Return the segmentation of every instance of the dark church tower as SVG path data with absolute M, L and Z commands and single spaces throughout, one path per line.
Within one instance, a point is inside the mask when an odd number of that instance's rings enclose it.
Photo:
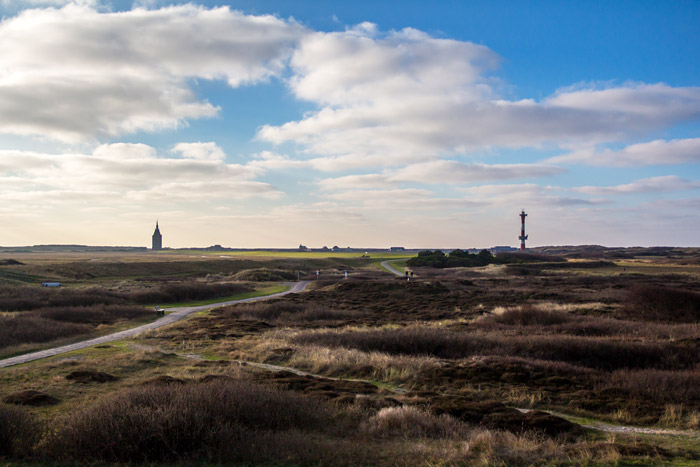
M 162 248 L 162 236 L 159 230 L 158 223 L 157 221 L 154 234 L 152 236 L 152 250 L 161 250 Z

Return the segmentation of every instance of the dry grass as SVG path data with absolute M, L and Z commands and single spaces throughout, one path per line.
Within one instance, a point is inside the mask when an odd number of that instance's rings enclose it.
M 357 378 L 375 379 L 395 383 L 404 382 L 421 373 L 441 366 L 435 358 L 400 355 L 392 355 L 381 352 L 369 352 L 346 348 L 330 348 L 325 346 L 296 344 L 292 341 L 298 332 L 289 330 L 267 332 L 259 338 L 238 340 L 235 344 L 235 350 L 229 350 L 230 356 L 237 359 L 274 363 L 300 369 L 315 374 L 330 376 L 351 376 Z
M 0 405 L 0 458 L 7 456 L 10 457 L 22 457 L 30 453 L 40 434 L 39 432 L 40 428 L 34 416 L 27 411 L 26 409 L 4 405 Z
M 42 343 L 65 337 L 83 334 L 90 332 L 94 327 L 86 324 L 71 323 L 61 322 L 37 316 L 18 314 L 20 315 L 11 317 L 0 316 L 0 349 L 27 343 Z
M 467 437 L 471 430 L 469 426 L 448 415 L 434 415 L 425 410 L 409 406 L 383 408 L 375 415 L 366 420 L 361 426 L 361 430 L 370 436 L 377 437 L 437 438 L 450 439 L 457 439 Z
M 363 331 L 307 331 L 296 334 L 290 341 L 298 344 L 315 345 L 333 348 L 343 347 L 370 352 L 380 352 L 396 355 L 425 356 L 450 359 L 460 359 L 478 355 L 525 356 L 532 359 L 558 361 L 607 371 L 626 368 L 680 369 L 695 365 L 698 356 L 696 351 L 670 342 L 642 342 L 627 340 L 561 335 L 517 335 L 463 333 L 423 325 L 394 329 L 386 329 Z
M 611 373 L 600 385 L 600 389 L 613 388 L 623 389 L 630 397 L 640 400 L 650 400 L 663 404 L 684 404 L 694 406 L 700 405 L 700 369 L 695 369 L 680 371 L 671 371 L 647 369 L 639 370 L 621 370 Z
M 232 380 L 219 380 L 214 382 L 181 386 L 146 386 L 113 394 L 80 411 L 65 416 L 44 442 L 43 451 L 49 458 L 75 461 L 122 462 L 158 462 L 194 459 L 222 462 L 244 462 L 266 457 L 265 449 L 271 449 L 264 440 L 275 441 L 267 434 L 291 430 L 316 431 L 332 426 L 334 414 L 332 408 L 316 399 L 251 383 Z M 260 452 L 257 456 L 247 444 L 257 439 Z
M 700 293 L 692 291 L 657 285 L 655 286 L 634 287 L 630 289 L 625 299 L 624 315 L 636 319 L 652 321 L 683 322 L 697 322 L 700 318 Z

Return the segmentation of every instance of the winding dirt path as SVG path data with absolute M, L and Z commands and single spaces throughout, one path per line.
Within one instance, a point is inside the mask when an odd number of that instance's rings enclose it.
M 669 429 L 652 427 L 642 427 L 622 425 L 618 425 L 600 421 L 592 420 L 587 423 L 581 423 L 577 417 L 554 411 L 540 409 L 536 409 L 565 419 L 578 424 L 582 427 L 598 431 L 614 433 L 640 434 L 657 435 L 666 435 L 681 436 L 700 437 L 700 431 L 692 430 Z M 526 413 L 534 409 L 516 408 L 519 412 Z
M 390 262 L 395 260 L 385 260 L 380 263 L 383 268 L 384 268 L 391 273 L 398 276 L 404 276 L 404 273 L 397 270 L 389 264 Z
M 170 313 L 163 317 L 153 322 L 133 328 L 107 335 L 75 343 L 0 360 L 0 368 L 17 365 L 93 346 L 136 336 L 141 333 L 169 325 L 180 320 L 193 313 L 233 304 L 258 301 L 282 296 L 303 291 L 308 286 L 309 281 L 292 282 L 289 290 L 269 295 L 229 301 L 197 306 L 169 308 Z

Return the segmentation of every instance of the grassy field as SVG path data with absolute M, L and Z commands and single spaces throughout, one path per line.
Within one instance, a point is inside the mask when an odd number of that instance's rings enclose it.
M 417 268 L 411 283 L 377 268 L 378 260 L 313 258 L 303 265 L 323 264 L 327 266 L 308 292 L 262 302 L 222 307 L 132 339 L 0 370 L 0 458 L 11 462 L 165 464 L 170 462 L 324 465 L 695 465 L 700 459 L 700 286 L 694 265 L 659 256 L 615 259 L 615 266 L 576 260 L 553 269 L 531 265 L 444 269 Z M 200 259 L 197 272 L 181 283 L 213 284 L 241 277 L 269 277 L 298 270 L 297 258 L 269 259 L 227 271 L 220 266 L 240 259 Z M 121 279 L 100 284 L 135 292 L 173 283 L 173 275 L 132 279 L 131 261 L 109 261 Z M 280 282 L 267 281 L 234 297 L 280 291 Z M 149 269 L 179 273 L 195 262 L 176 260 L 160 269 L 148 260 Z M 96 262 L 73 261 L 64 271 L 84 272 Z M 224 300 L 230 295 L 188 302 L 194 304 Z M 347 266 L 353 272 L 344 280 L 342 272 Z M 400 269 L 403 256 L 392 263 Z M 36 270 L 48 267 L 37 260 Z
M 169 255 L 199 255 L 203 257 L 213 257 L 270 258 L 284 258 L 307 259 L 332 258 L 363 258 L 368 257 L 374 259 L 380 259 L 384 260 L 394 258 L 402 258 L 414 256 L 410 254 L 396 252 L 369 250 L 367 252 L 319 251 L 310 251 L 306 252 L 300 251 L 251 250 L 229 251 L 207 251 L 185 250 L 176 250 L 163 253 Z

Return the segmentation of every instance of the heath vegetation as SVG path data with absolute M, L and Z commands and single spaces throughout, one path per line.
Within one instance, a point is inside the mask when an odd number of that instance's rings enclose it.
M 422 465 L 559 465 L 692 464 L 700 462 L 700 260 L 696 250 L 607 250 L 563 247 L 525 255 L 511 254 L 468 267 L 415 267 L 413 279 L 393 278 L 376 268 L 354 269 L 346 280 L 334 260 L 307 292 L 271 300 L 218 308 L 130 340 L 0 372 L 0 458 L 16 463 L 119 464 Z M 286 280 L 294 271 L 280 264 L 255 265 L 234 271 L 224 260 L 205 275 L 201 264 L 196 266 L 196 278 L 157 277 L 122 280 L 49 291 L 15 285 L 0 289 L 3 323 L 12 321 L 18 332 L 56 332 L 68 336 L 140 318 L 143 304 L 189 301 L 240 293 L 246 281 Z M 71 271 L 97 272 L 99 265 L 70 265 Z M 2 343 L 12 338 L 12 324 L 0 327 Z M 163 272 L 182 272 L 179 265 L 148 266 Z M 52 404 L 28 403 L 33 398 L 52 398 Z M 476 260 L 459 252 L 448 257 Z

